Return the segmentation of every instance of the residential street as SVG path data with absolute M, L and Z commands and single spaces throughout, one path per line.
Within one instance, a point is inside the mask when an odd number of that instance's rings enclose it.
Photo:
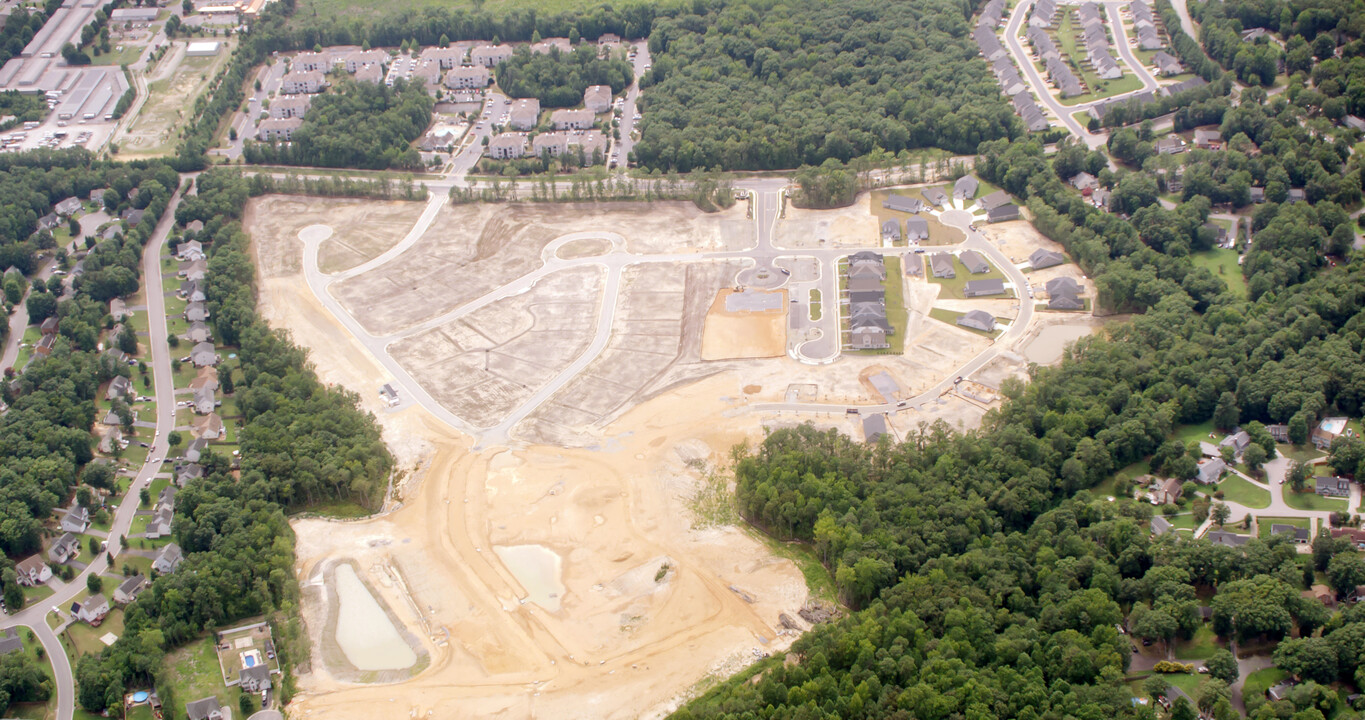
M 149 345 L 151 353 L 157 413 L 156 433 L 150 444 L 147 460 L 135 478 L 117 509 L 110 529 L 108 551 L 117 557 L 121 549 L 117 538 L 126 536 L 138 509 L 140 492 L 160 470 L 169 446 L 166 438 L 174 424 L 175 401 L 162 286 L 160 252 L 174 224 L 174 215 L 180 201 L 180 193 L 176 192 L 147 246 L 143 258 L 143 272 L 149 319 Z M 65 608 L 85 589 L 88 573 L 104 573 L 110 567 L 106 556 L 101 554 L 67 584 L 54 579 L 48 582 L 56 591 L 53 595 L 26 607 L 18 613 L 0 618 L 0 629 L 22 626 L 32 629 L 44 647 L 46 656 L 52 660 L 56 686 L 58 720 L 71 720 L 75 707 L 75 691 L 72 670 L 61 642 L 47 625 L 46 616 L 52 609 Z

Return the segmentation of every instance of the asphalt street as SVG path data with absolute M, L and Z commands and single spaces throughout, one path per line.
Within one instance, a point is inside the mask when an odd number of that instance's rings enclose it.
M 156 402 L 156 429 L 147 458 L 116 511 L 109 534 L 108 551 L 117 557 L 121 550 L 118 538 L 127 534 L 138 508 L 140 493 L 160 471 L 169 448 L 167 437 L 174 424 L 175 402 L 164 298 L 160 292 L 162 285 L 160 252 L 174 224 L 174 215 L 180 201 L 178 191 L 172 198 L 167 210 L 146 247 L 143 262 L 149 321 L 149 336 L 146 340 L 151 352 Z M 56 684 L 58 720 L 70 720 L 74 715 L 75 691 L 72 670 L 63 645 L 46 623 L 46 617 L 53 609 L 65 609 L 86 587 L 86 578 L 91 573 L 102 574 L 110 568 L 106 555 L 100 554 L 68 584 L 53 578 L 48 584 L 56 591 L 52 595 L 0 620 L 0 629 L 21 626 L 32 629 L 52 662 Z

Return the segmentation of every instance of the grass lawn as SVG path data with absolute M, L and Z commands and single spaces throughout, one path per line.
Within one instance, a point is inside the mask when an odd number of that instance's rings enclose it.
M 1003 331 L 999 329 L 994 330 L 988 333 L 977 329 L 962 326 L 957 324 L 957 319 L 961 317 L 965 313 L 939 308 L 932 308 L 929 313 L 930 317 L 963 330 L 987 337 L 994 338 L 1000 335 Z
M 1084 47 L 1078 46 L 1075 34 L 1077 27 L 1075 23 L 1075 15 L 1065 7 L 1055 38 L 1059 50 L 1076 64 L 1075 70 L 1090 92 L 1071 98 L 1058 100 L 1064 105 L 1074 105 L 1141 89 L 1143 84 L 1134 72 L 1125 73 L 1122 77 L 1111 80 L 1100 79 L 1091 69 L 1081 63 L 1080 59 L 1085 57 Z M 1121 62 L 1117 57 L 1115 62 Z
M 1271 530 L 1273 525 L 1288 525 L 1299 528 L 1312 530 L 1309 518 L 1298 518 L 1263 516 L 1258 516 L 1258 537 L 1263 538 L 1268 538 L 1272 535 Z
M 820 289 L 812 289 L 809 294 L 809 316 L 811 321 L 817 321 L 821 319 L 822 315 L 822 295 Z
M 1196 521 L 1193 513 L 1188 512 L 1184 512 L 1167 518 L 1171 523 L 1173 528 L 1177 529 L 1196 530 L 1200 523 Z
M 887 196 L 893 194 L 911 198 L 924 199 L 920 188 L 893 187 L 874 190 L 870 199 L 870 205 L 873 216 L 877 218 L 878 228 L 887 220 L 894 219 L 900 222 L 903 231 L 905 220 L 911 217 L 920 217 L 927 221 L 929 236 L 926 240 L 919 241 L 924 246 L 957 244 L 965 239 L 963 231 L 941 224 L 938 219 L 927 213 L 915 215 L 884 208 L 883 203 Z M 948 196 L 952 196 L 952 184 L 941 187 Z
M 99 627 L 92 627 L 82 622 L 77 622 L 70 625 L 62 635 L 63 642 L 68 648 L 74 659 L 80 656 L 88 654 L 98 654 L 107 646 L 99 639 L 109 632 L 120 637 L 123 633 L 123 609 L 112 609 Z
M 1171 685 L 1179 688 L 1191 697 L 1195 696 L 1199 687 L 1207 676 L 1198 674 L 1170 673 L 1161 675 Z
M 335 500 L 324 503 L 316 504 L 307 509 L 308 514 L 334 518 L 347 519 L 366 517 L 372 514 L 371 511 L 355 503 L 347 501 Z
M 1284 444 L 1277 444 L 1276 448 L 1279 455 L 1298 462 L 1306 463 L 1325 456 L 1326 455 L 1310 444 L 1300 446 Z
M 13 718 L 17 720 L 50 720 L 56 717 L 56 700 L 55 692 L 48 702 L 36 702 L 12 704 L 5 711 L 6 717 Z M 50 662 L 44 657 L 40 659 L 39 653 L 41 646 L 36 637 L 29 638 L 33 632 L 25 628 L 16 628 L 23 645 L 23 652 L 30 662 L 37 664 L 49 681 L 54 680 Z
M 1256 671 L 1246 677 L 1243 687 L 1243 697 L 1261 696 L 1271 687 L 1285 679 L 1289 675 L 1284 671 L 1274 666 Z
M 195 699 L 216 696 L 223 707 L 237 708 L 240 691 L 237 687 L 225 688 L 218 660 L 214 650 L 213 639 L 210 635 L 168 654 L 164 661 L 163 671 L 174 692 L 174 697 L 182 701 L 187 698 Z
M 1183 661 L 1196 660 L 1204 660 L 1212 656 L 1222 645 L 1218 640 L 1210 625 L 1202 623 L 1193 637 L 1187 641 L 1179 641 L 1174 644 L 1173 649 L 1176 658 Z
M 1174 439 L 1178 440 L 1184 445 L 1188 446 L 1191 442 L 1198 441 L 1211 442 L 1215 443 L 1221 439 L 1221 434 L 1215 431 L 1212 420 L 1193 425 L 1179 425 L 1174 432 Z M 1210 438 L 1209 435 L 1212 431 L 1218 438 Z
M 1240 299 L 1244 299 L 1247 293 L 1246 280 L 1242 273 L 1241 267 L 1237 262 L 1238 255 L 1235 250 L 1227 249 L 1214 249 L 1192 254 L 1191 258 L 1195 266 L 1207 268 L 1211 273 L 1224 281 L 1232 294 Z
M 1228 473 L 1220 484 L 1216 486 L 1218 490 L 1222 491 L 1224 499 L 1255 509 L 1261 509 L 1269 506 L 1271 497 L 1269 490 L 1260 487 L 1234 474 Z
M 976 274 L 970 273 L 957 257 L 953 256 L 953 261 L 956 277 L 952 278 L 935 278 L 930 265 L 929 254 L 922 257 L 925 264 L 925 276 L 929 282 L 941 285 L 940 298 L 966 299 L 963 288 L 968 281 L 976 280 L 997 279 L 1008 281 L 1001 269 L 991 266 L 988 272 Z M 1006 297 L 1012 297 L 1007 288 Z M 996 299 L 1002 296 L 991 296 Z
M 1301 510 L 1333 512 L 1347 510 L 1347 500 L 1340 498 L 1324 498 L 1311 491 L 1299 493 L 1287 487 L 1283 487 L 1282 493 L 1285 501 L 1290 507 Z
M 123 574 L 125 566 L 134 571 L 132 574 L 140 574 L 150 577 L 152 563 L 152 559 L 128 554 L 124 554 L 115 558 L 115 563 L 120 573 Z
M 906 331 L 908 324 L 908 312 L 903 295 L 904 278 L 900 258 L 895 256 L 887 256 L 884 260 L 887 278 L 883 283 L 886 289 L 885 304 L 887 319 L 894 330 L 887 338 L 890 345 L 890 353 L 903 355 Z
M 126 43 L 120 46 L 115 45 L 110 52 L 97 55 L 90 53 L 92 58 L 91 65 L 122 65 L 131 64 L 137 61 L 141 54 L 145 50 L 145 46 L 132 43 Z
M 37 601 L 44 599 L 54 594 L 55 591 L 47 585 L 38 585 L 31 587 L 22 587 L 23 594 L 25 599 L 25 608 Z

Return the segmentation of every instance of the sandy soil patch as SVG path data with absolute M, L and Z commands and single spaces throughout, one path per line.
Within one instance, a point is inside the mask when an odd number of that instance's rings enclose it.
M 599 238 L 589 238 L 568 243 L 556 249 L 556 255 L 563 259 L 572 259 L 597 256 L 608 253 L 612 248 L 612 242 Z
M 384 266 L 334 284 L 330 289 L 366 329 L 376 335 L 388 334 L 449 311 L 542 267 L 544 247 L 556 238 L 575 232 L 612 232 L 625 238 L 627 252 L 643 254 L 735 249 L 752 244 L 752 228 L 738 208 L 705 215 L 691 203 L 671 202 L 667 203 L 521 204 L 476 204 L 443 206 L 429 230 L 404 254 Z
M 148 84 L 148 97 L 130 126 L 117 139 L 120 151 L 126 155 L 151 156 L 166 154 L 173 152 L 179 128 L 192 113 L 194 102 L 235 50 L 235 40 L 226 40 L 216 55 L 209 57 L 190 57 L 185 54 L 182 43 L 174 43 L 174 52 L 164 61 L 168 66 L 156 69 L 157 78 Z
M 353 267 L 377 256 L 400 241 L 421 215 L 426 204 L 420 202 L 341 199 L 283 195 L 268 195 L 249 201 L 245 214 L 244 229 L 252 236 L 259 275 L 264 279 L 301 274 L 303 246 L 299 238 L 300 231 L 316 226 L 327 226 L 332 232 L 319 248 L 319 269 L 325 273 L 333 273 Z
M 807 597 L 803 579 L 791 563 L 771 557 L 763 546 L 730 527 L 699 529 L 684 508 L 698 484 L 688 459 L 718 462 L 735 442 L 755 437 L 761 428 L 753 415 L 734 415 L 735 402 L 721 399 L 736 380 L 722 376 L 685 388 L 634 409 L 608 430 L 616 443 L 610 452 L 541 447 L 471 453 L 417 407 L 399 413 L 420 416 L 420 431 L 437 450 L 415 491 L 390 515 L 358 522 L 297 520 L 299 575 L 310 578 L 319 564 L 350 561 L 431 656 L 431 664 L 416 677 L 394 686 L 358 686 L 332 675 L 322 662 L 301 678 L 292 713 L 333 718 L 368 718 L 388 704 L 392 716 L 472 717 L 629 718 L 658 716 L 676 705 L 669 700 L 709 673 L 727 673 L 754 659 L 754 647 L 768 652 L 785 646 L 792 638 L 779 634 L 777 614 L 797 610 Z M 525 590 L 491 548 L 526 543 L 548 547 L 562 558 L 564 592 L 560 610 L 552 613 L 525 599 Z M 305 602 L 304 612 L 311 629 L 326 611 L 316 602 Z M 732 586 L 756 600 L 747 603 Z
M 785 355 L 787 295 L 785 290 L 770 294 L 780 296 L 780 306 L 775 309 L 727 311 L 727 299 L 735 292 L 728 288 L 720 291 L 707 314 L 702 342 L 702 359 L 711 360 L 777 357 Z
M 850 207 L 827 210 L 814 210 L 797 208 L 788 203 L 785 217 L 776 224 L 773 235 L 774 247 L 785 248 L 850 247 L 880 247 L 880 232 L 879 223 L 869 210 L 869 195 L 863 192 Z

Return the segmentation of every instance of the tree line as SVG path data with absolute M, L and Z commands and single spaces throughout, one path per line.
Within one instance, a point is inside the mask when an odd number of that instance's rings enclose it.
M 232 382 L 244 424 L 240 432 L 240 465 L 235 471 L 227 458 L 208 452 L 203 478 L 191 481 L 177 497 L 172 536 L 187 554 L 184 564 L 172 575 L 159 577 L 125 612 L 123 636 L 100 654 L 83 656 L 76 665 L 79 703 L 90 712 L 122 709 L 123 695 L 129 687 L 154 685 L 168 709 L 196 698 L 176 698 L 167 677 L 164 654 L 230 621 L 265 614 L 283 635 L 287 634 L 300 596 L 293 574 L 293 538 L 285 513 L 339 500 L 375 509 L 382 500 L 393 465 L 373 417 L 360 411 L 354 394 L 321 384 L 308 362 L 306 352 L 266 325 L 255 312 L 255 273 L 239 217 L 252 191 L 251 182 L 237 173 L 216 169 L 197 178 L 198 195 L 187 196 L 177 211 L 178 223 L 208 217 L 201 238 L 211 238 L 207 290 L 216 339 L 239 348 L 241 378 Z M 289 643 L 279 643 L 281 667 L 292 667 Z M 286 671 L 279 700 L 286 703 L 294 685 Z

